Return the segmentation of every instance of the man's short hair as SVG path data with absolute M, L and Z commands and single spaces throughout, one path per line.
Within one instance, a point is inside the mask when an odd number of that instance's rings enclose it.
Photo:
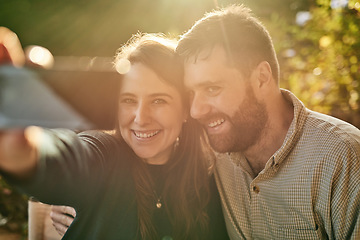
M 181 38 L 177 47 L 177 52 L 186 60 L 194 57 L 195 61 L 198 57 L 199 53 L 205 50 L 211 51 L 215 46 L 219 46 L 223 47 L 227 54 L 229 62 L 239 69 L 245 76 L 249 76 L 252 70 L 262 61 L 266 61 L 270 64 L 275 81 L 279 82 L 279 66 L 272 40 L 267 30 L 261 22 L 252 14 L 251 10 L 243 5 L 232 5 L 222 9 L 218 9 L 206 14 L 203 18 L 197 21 Z

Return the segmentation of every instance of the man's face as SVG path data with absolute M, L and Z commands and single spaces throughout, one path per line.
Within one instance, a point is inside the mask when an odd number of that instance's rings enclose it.
M 192 117 L 196 119 L 203 124 L 208 134 L 211 146 L 218 152 L 245 151 L 251 146 L 256 143 L 265 127 L 268 117 L 265 104 L 257 98 L 251 81 L 254 81 L 254 74 L 251 74 L 250 79 L 246 79 L 239 70 L 233 67 L 228 64 L 225 52 L 222 47 L 215 47 L 209 56 L 205 52 L 199 56 L 195 62 L 191 59 L 185 63 L 185 84 L 191 93 L 192 100 L 190 113 Z

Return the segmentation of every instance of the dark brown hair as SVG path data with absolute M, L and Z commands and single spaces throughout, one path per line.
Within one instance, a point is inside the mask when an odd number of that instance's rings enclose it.
M 174 231 L 175 239 L 206 239 L 206 234 L 208 231 L 208 217 L 206 213 L 206 207 L 209 201 L 208 171 L 209 167 L 209 163 L 208 155 L 205 157 L 205 148 L 203 148 L 204 132 L 196 120 L 189 119 L 183 125 L 181 134 L 179 138 L 179 142 L 166 166 L 166 177 L 164 189 L 162 196 Z M 157 34 L 142 34 L 140 33 L 133 36 L 117 53 L 115 63 L 116 64 L 124 60 L 129 60 L 130 64 L 141 63 L 152 69 L 163 80 L 168 84 L 176 88 L 180 93 L 185 108 L 188 108 L 189 104 L 183 83 L 183 65 L 181 60 L 175 51 L 176 43 L 178 42 Z M 132 173 L 136 188 L 136 196 L 138 213 L 139 229 L 142 239 L 159 239 L 152 221 L 154 206 L 153 182 L 149 173 L 143 160 L 137 158 L 137 161 L 132 161 Z M 117 136 L 121 134 L 117 129 Z
M 186 33 L 182 35 L 176 50 L 179 54 L 187 60 L 192 57 L 197 58 L 199 53 L 206 49 L 210 53 L 215 46 L 222 46 L 226 52 L 229 62 L 239 69 L 245 76 L 249 76 L 252 70 L 262 61 L 267 61 L 271 67 L 274 79 L 279 82 L 279 66 L 272 40 L 268 32 L 261 22 L 252 14 L 251 10 L 243 5 L 232 5 L 225 8 L 216 10 L 206 14 L 203 18 L 197 21 Z

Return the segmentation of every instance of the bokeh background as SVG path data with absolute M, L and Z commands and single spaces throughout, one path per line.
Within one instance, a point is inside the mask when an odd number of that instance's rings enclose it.
M 268 28 L 273 38 L 280 62 L 281 70 L 281 86 L 292 91 L 311 109 L 338 117 L 360 128 L 360 84 L 360 0 L 210 0 L 63 0 L 59 1 L 39 0 L 0 0 L 0 26 L 6 26 L 17 34 L 23 46 L 40 45 L 50 50 L 55 57 L 67 56 L 84 57 L 112 57 L 117 49 L 129 39 L 131 35 L 137 32 L 162 32 L 175 37 L 189 29 L 194 21 L 202 17 L 204 13 L 214 8 L 236 3 L 248 5 Z M 17 193 L 0 179 L 0 227 L 19 234 L 25 238 L 26 234 L 26 198 Z
M 292 21 L 297 11 L 309 9 L 310 1 L 278 0 L 267 1 L 263 0 L 247 0 L 241 1 L 219 0 L 183 0 L 179 1 L 171 0 L 67 0 L 56 1 L 36 0 L 0 0 L 0 24 L 5 26 L 16 32 L 24 45 L 36 44 L 46 47 L 55 55 L 100 56 L 112 56 L 117 48 L 123 43 L 134 33 L 138 31 L 147 32 L 162 32 L 176 35 L 180 34 L 186 30 L 207 11 L 217 6 L 222 6 L 233 3 L 243 3 L 253 8 L 255 12 L 268 19 L 275 12 L 285 21 Z

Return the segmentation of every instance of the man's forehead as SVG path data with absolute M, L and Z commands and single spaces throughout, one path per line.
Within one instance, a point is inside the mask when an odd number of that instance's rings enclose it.
M 229 64 L 228 58 L 224 49 L 220 46 L 216 46 L 212 48 L 207 48 L 203 49 L 197 53 L 187 58 L 184 63 L 186 68 L 187 67 L 191 67 L 198 66 L 202 64 L 206 64 L 227 65 Z
M 219 79 L 222 79 L 223 74 L 222 70 L 218 69 L 215 69 L 204 64 L 199 63 L 201 64 L 189 64 L 186 68 L 185 66 L 184 82 L 185 86 L 190 89 L 194 88 L 198 88 L 212 84 L 219 81 Z
M 234 65 L 230 64 L 226 53 L 222 47 L 214 47 L 210 53 L 209 50 L 201 52 L 197 57 L 198 58 L 193 57 L 188 59 L 184 64 L 184 82 L 186 87 L 190 89 L 199 87 L 204 86 L 210 85 L 216 82 L 222 81 L 227 78 L 236 78 L 240 72 Z
M 196 52 L 190 56 L 185 60 L 185 63 L 191 64 L 192 63 L 196 63 L 198 61 L 205 60 L 211 56 L 213 48 L 207 47 L 206 48 L 198 49 L 200 50 Z

